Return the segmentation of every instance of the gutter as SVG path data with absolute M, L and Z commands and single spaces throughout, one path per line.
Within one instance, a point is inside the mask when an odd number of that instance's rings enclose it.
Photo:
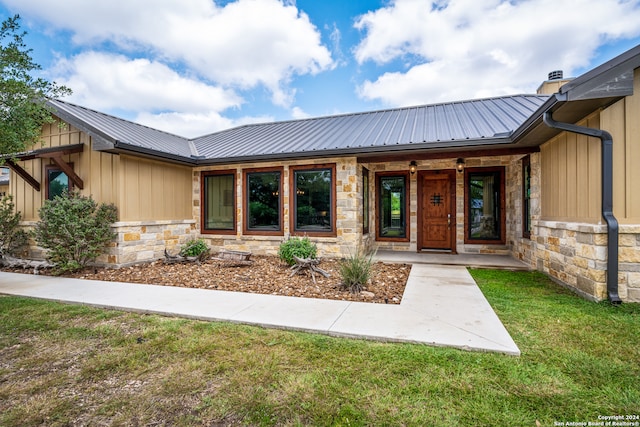
M 621 300 L 618 292 L 618 252 L 619 230 L 618 222 L 613 213 L 613 140 L 610 133 L 603 130 L 579 126 L 574 124 L 558 122 L 553 119 L 551 109 L 544 112 L 543 120 L 546 125 L 552 128 L 598 138 L 601 140 L 601 148 L 602 198 L 601 202 L 602 208 L 602 215 L 607 225 L 608 240 L 607 241 L 607 292 L 609 300 L 613 304 L 621 304 Z

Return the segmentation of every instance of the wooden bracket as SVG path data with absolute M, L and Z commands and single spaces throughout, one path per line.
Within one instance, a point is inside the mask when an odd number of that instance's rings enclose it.
M 83 189 L 83 180 L 78 176 L 70 165 L 60 156 L 55 155 L 50 157 L 53 161 L 69 178 L 78 189 Z
M 55 147 L 51 147 L 20 153 L 12 157 L 4 156 L 7 160 L 7 164 L 16 174 L 22 178 L 37 191 L 41 191 L 41 184 L 25 170 L 17 164 L 17 161 L 24 161 L 39 158 L 49 158 L 65 173 L 77 188 L 83 189 L 83 180 L 75 173 L 73 169 L 61 156 L 66 155 L 80 153 L 84 150 L 84 143 L 79 143 L 65 146 Z
M 26 171 L 20 166 L 12 160 L 8 160 L 6 163 L 9 167 L 12 170 L 19 176 L 22 178 L 37 191 L 39 192 L 41 188 L 40 187 L 40 183 L 36 180 Z

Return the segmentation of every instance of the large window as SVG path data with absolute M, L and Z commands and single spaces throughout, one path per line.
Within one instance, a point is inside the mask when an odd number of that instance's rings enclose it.
M 483 169 L 465 169 L 465 204 L 467 213 L 465 243 L 490 243 L 503 244 L 505 238 L 504 231 L 505 227 L 504 214 L 504 168 L 487 168 Z
M 282 172 L 280 168 L 277 170 L 244 170 L 244 186 L 245 190 L 244 205 L 244 232 L 250 234 L 282 234 L 282 215 L 281 211 L 282 189 L 281 181 L 282 177 Z
M 408 190 L 407 186 L 408 180 L 406 174 L 395 174 L 391 175 L 383 174 L 377 174 L 377 217 L 378 221 L 377 234 L 377 239 L 406 240 L 408 237 L 407 227 L 408 213 Z
M 530 156 L 523 157 L 522 166 L 523 181 L 522 194 L 522 212 L 523 216 L 522 221 L 523 226 L 522 231 L 523 237 L 528 239 L 530 238 L 531 226 L 530 203 L 531 189 L 531 175 Z
M 202 232 L 226 234 L 231 234 L 235 232 L 236 221 L 235 216 L 235 172 L 227 172 L 203 172 L 202 182 L 201 186 L 202 190 Z
M 292 181 L 290 197 L 293 201 L 292 212 L 292 227 L 293 232 L 321 235 L 335 235 L 335 185 L 334 181 L 335 171 L 335 165 L 328 166 L 298 167 L 291 168 L 291 177 Z
M 53 200 L 54 198 L 72 190 L 73 188 L 72 182 L 66 174 L 56 166 L 47 166 L 45 171 L 46 175 L 46 196 L 48 200 Z M 74 167 L 71 163 L 70 167 Z

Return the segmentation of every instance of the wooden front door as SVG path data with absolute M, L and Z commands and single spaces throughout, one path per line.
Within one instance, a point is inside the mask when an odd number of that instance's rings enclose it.
M 455 171 L 422 171 L 419 176 L 419 200 L 421 211 L 419 215 L 420 231 L 418 245 L 418 250 L 449 250 L 455 253 L 455 232 L 456 228 L 455 217 Z

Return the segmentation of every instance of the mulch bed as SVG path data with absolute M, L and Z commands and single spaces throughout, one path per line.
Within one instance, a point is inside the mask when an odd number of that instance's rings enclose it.
M 120 268 L 87 268 L 77 273 L 63 275 L 67 277 L 95 280 L 124 282 L 243 292 L 276 295 L 389 304 L 399 304 L 402 298 L 411 266 L 407 264 L 399 264 L 375 263 L 373 278 L 362 293 L 354 294 L 342 288 L 337 260 L 323 259 L 318 266 L 330 273 L 329 279 L 317 273 L 315 285 L 308 270 L 290 277 L 291 271 L 288 266 L 275 257 L 265 256 L 252 256 L 252 265 L 234 266 L 220 261 L 210 260 L 200 263 L 177 263 L 169 264 L 161 261 Z M 29 270 L 1 268 L 2 271 L 21 272 L 30 272 Z M 41 270 L 39 274 L 52 274 L 47 270 Z

